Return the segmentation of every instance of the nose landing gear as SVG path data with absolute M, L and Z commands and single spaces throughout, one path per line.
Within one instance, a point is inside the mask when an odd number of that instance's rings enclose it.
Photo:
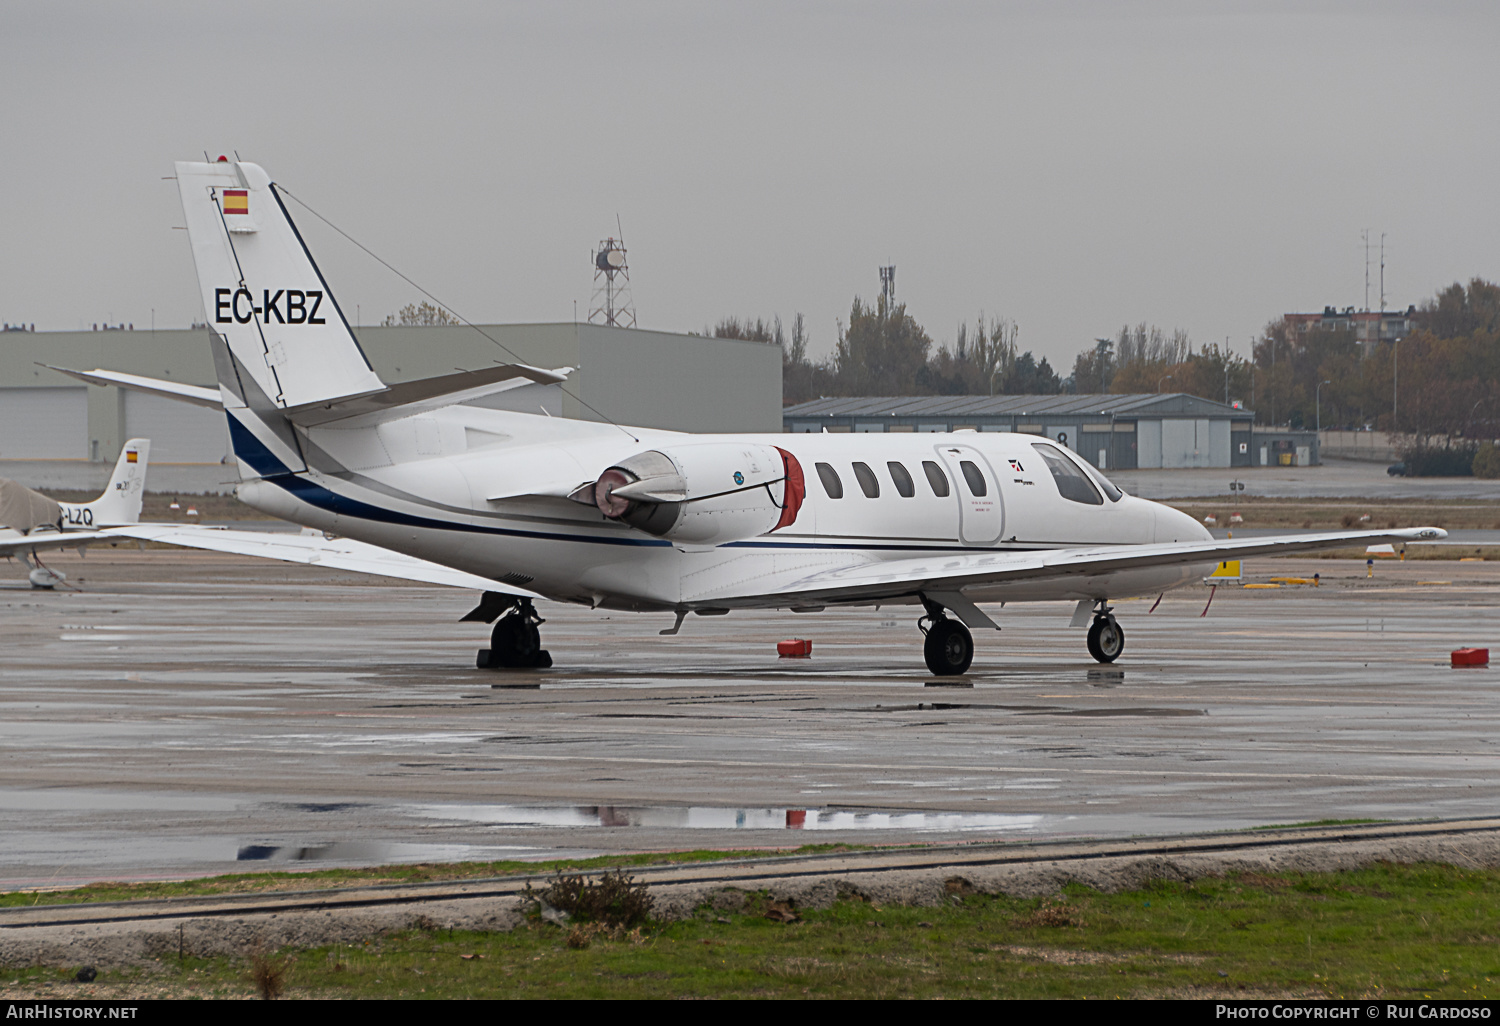
M 924 655 L 927 666 L 933 674 L 941 676 L 952 676 L 964 674 L 971 665 L 974 649 L 972 636 L 968 628 L 959 621 L 945 616 L 942 607 L 923 599 L 928 613 L 918 620 L 918 627 L 925 634 Z

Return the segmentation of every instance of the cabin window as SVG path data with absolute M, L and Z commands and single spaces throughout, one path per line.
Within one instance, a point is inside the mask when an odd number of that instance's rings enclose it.
M 893 461 L 887 463 L 889 473 L 898 492 L 901 497 L 914 497 L 915 492 L 913 479 L 902 463 Z
M 949 496 L 950 492 L 948 480 L 944 472 L 934 461 L 923 461 L 924 472 L 934 495 L 941 498 Z
M 830 499 L 841 499 L 844 493 L 841 480 L 834 469 L 829 464 L 820 462 L 815 464 L 818 475 L 825 491 Z
M 959 462 L 962 472 L 971 493 L 976 497 L 984 497 L 987 493 L 987 485 L 983 475 L 977 466 L 971 461 L 966 460 Z
M 1033 447 L 1044 459 L 1062 497 L 1076 502 L 1093 505 L 1103 505 L 1103 499 L 1085 474 L 1070 460 L 1050 444 L 1033 443 Z
M 862 462 L 854 462 L 852 465 L 855 477 L 862 491 L 867 498 L 878 498 L 880 492 L 878 480 L 869 466 Z

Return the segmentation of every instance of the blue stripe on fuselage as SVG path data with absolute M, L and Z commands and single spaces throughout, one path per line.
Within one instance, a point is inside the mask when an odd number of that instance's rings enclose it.
M 234 415 L 226 412 L 233 451 L 235 455 L 246 463 L 265 479 L 291 474 L 290 469 Z
M 384 508 L 339 494 L 299 474 L 295 474 L 233 414 L 227 414 L 234 453 L 270 483 L 278 485 L 306 504 L 336 515 L 382 523 L 436 530 L 446 530 L 553 541 L 649 547 L 671 547 L 672 543 L 665 539 L 564 534 L 495 527 L 435 519 Z M 965 547 L 936 545 L 796 542 L 746 540 L 728 543 L 722 547 L 792 549 L 930 552 L 935 554 L 965 552 L 1001 552 L 1009 550 L 995 547 Z

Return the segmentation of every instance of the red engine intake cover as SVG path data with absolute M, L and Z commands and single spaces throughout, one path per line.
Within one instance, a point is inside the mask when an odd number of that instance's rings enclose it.
M 783 461 L 785 473 L 785 489 L 781 515 L 772 532 L 790 525 L 795 521 L 805 497 L 806 489 L 804 475 L 799 462 L 791 453 L 777 447 Z

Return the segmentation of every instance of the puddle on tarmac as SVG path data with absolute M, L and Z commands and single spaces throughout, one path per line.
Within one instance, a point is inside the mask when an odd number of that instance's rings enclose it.
M 469 805 L 415 807 L 415 814 L 431 819 L 509 827 L 746 830 L 893 831 L 929 832 L 980 831 L 1031 831 L 1037 829 L 1045 818 L 1041 815 L 940 812 L 889 812 L 828 809 L 677 807 Z
M 253 843 L 240 845 L 236 855 L 236 861 L 310 862 L 315 861 L 369 863 L 489 861 L 538 857 L 538 849 L 528 846 L 480 846 L 456 844 L 387 843 L 383 842 L 329 842 L 325 843 Z
M 457 805 L 408 808 L 409 812 L 426 819 L 509 828 L 587 828 L 749 830 L 961 832 L 1025 832 L 1039 829 L 1044 816 L 941 812 L 870 812 L 833 809 L 581 806 Z M 362 842 L 280 843 L 267 841 L 239 845 L 236 861 L 307 862 L 391 862 L 485 860 L 536 858 L 538 849 L 521 845 L 476 846 Z

